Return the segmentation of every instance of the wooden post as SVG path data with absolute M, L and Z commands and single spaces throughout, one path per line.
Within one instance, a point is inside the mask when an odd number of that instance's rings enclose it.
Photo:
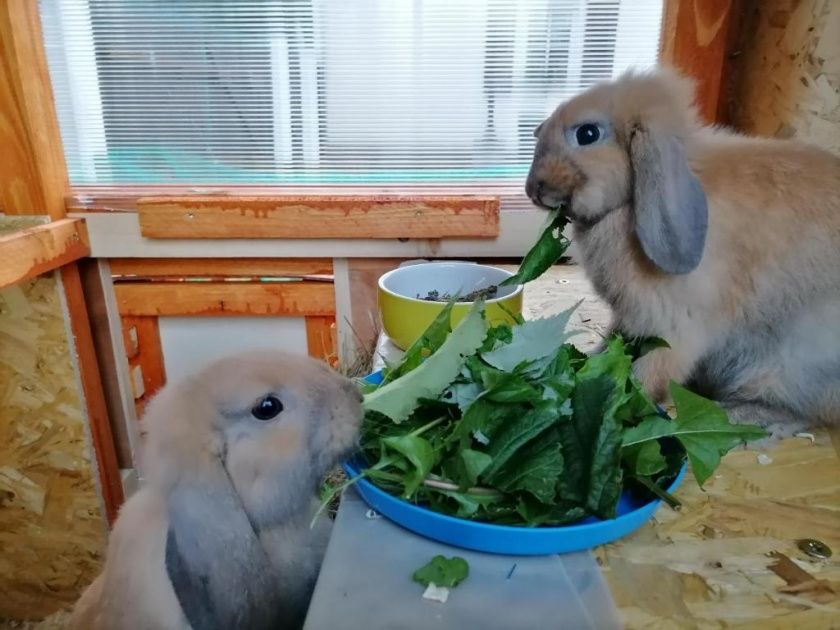
M 717 122 L 722 78 L 729 40 L 728 36 L 733 14 L 741 5 L 740 0 L 665 0 L 660 47 L 660 60 L 697 81 L 697 105 L 702 118 L 708 123 Z
M 0 200 L 6 214 L 47 215 L 54 219 L 65 216 L 64 198 L 68 188 L 68 179 L 43 42 L 37 0 L 4 0 L 0 5 L 0 144 L 3 154 L 0 160 Z
M 3 0 L 0 4 L 0 148 L 0 203 L 4 212 L 11 215 L 47 215 L 55 221 L 66 216 L 64 198 L 70 188 L 44 48 L 37 1 L 33 0 Z M 77 264 L 72 262 L 60 268 L 90 429 L 99 475 L 106 516 L 112 523 L 123 500 L 121 480 L 86 306 Z

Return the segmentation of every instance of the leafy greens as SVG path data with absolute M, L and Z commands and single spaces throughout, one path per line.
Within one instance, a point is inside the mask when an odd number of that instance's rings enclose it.
M 445 514 L 482 521 L 526 526 L 559 525 L 590 516 L 613 518 L 623 489 L 669 499 L 665 490 L 688 458 L 698 483 L 702 485 L 717 467 L 723 454 L 742 442 L 765 436 L 762 428 L 730 423 L 721 407 L 675 384 L 670 385 L 677 412 L 673 421 L 659 411 L 632 374 L 632 360 L 640 352 L 640 342 L 613 336 L 602 353 L 587 357 L 569 343 L 566 328 L 574 308 L 550 318 L 488 328 L 480 301 L 454 330 L 450 330 L 449 310 L 435 321 L 399 364 L 385 369 L 383 383 L 365 394 L 366 415 L 362 428 L 362 457 L 368 465 L 363 474 L 386 491 Z

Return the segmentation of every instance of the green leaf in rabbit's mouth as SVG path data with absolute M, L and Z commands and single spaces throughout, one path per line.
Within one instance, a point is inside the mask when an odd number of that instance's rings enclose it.
M 548 224 L 541 234 L 536 243 L 527 253 L 521 263 L 518 272 L 513 276 L 502 282 L 500 286 L 506 286 L 524 284 L 529 282 L 540 276 L 564 255 L 571 242 L 564 236 L 563 231 L 568 223 L 568 217 L 559 210 L 555 210 L 552 214 Z

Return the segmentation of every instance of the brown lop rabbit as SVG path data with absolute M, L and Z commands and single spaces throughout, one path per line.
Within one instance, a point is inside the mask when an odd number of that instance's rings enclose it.
M 360 394 L 354 384 L 314 359 L 265 351 L 221 360 L 183 382 L 167 385 L 151 403 L 143 421 L 148 431 L 143 460 L 144 486 L 122 507 L 110 538 L 104 570 L 78 601 L 70 625 L 80 630 L 283 629 L 300 628 L 327 543 L 330 525 L 326 519 L 310 530 L 315 493 L 321 476 L 354 447 L 362 415 Z
M 656 350 L 638 360 L 634 369 L 648 391 L 659 400 L 666 396 L 669 379 L 682 382 L 723 403 L 734 420 L 760 422 L 778 436 L 792 433 L 804 425 L 840 421 L 840 158 L 797 141 L 746 137 L 723 129 L 701 126 L 693 109 L 693 84 L 669 70 L 629 75 L 595 86 L 560 106 L 536 131 L 537 144 L 525 191 L 536 204 L 548 208 L 564 207 L 572 222 L 572 235 L 588 277 L 613 310 L 613 328 L 631 336 L 660 336 L 672 346 Z

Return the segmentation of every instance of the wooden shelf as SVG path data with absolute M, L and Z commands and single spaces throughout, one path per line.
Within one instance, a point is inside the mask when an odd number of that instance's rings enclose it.
M 0 288 L 24 281 L 53 270 L 79 259 L 91 255 L 87 232 L 82 219 L 63 219 L 0 236 Z

